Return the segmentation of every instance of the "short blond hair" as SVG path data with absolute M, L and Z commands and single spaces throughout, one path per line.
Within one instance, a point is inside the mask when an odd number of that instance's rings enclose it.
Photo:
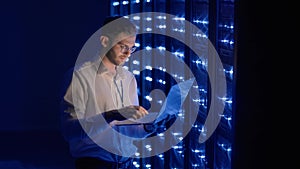
M 132 35 L 136 35 L 137 33 L 137 28 L 135 24 L 134 24 L 128 19 L 122 16 L 109 16 L 104 20 L 102 28 L 102 35 L 107 36 L 113 39 L 115 39 L 119 34 L 124 33 L 127 35 L 131 36 Z

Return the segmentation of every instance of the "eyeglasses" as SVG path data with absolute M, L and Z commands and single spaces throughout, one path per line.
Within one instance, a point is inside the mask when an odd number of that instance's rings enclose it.
M 121 52 L 123 53 L 127 53 L 128 52 L 132 53 L 136 50 L 136 46 L 131 47 L 131 48 L 124 44 L 119 42 L 120 43 L 116 43 L 121 47 Z

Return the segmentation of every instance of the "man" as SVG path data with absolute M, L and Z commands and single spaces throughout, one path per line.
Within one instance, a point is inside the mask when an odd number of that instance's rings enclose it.
M 117 17 L 109 17 L 105 20 L 104 25 L 101 29 L 101 34 L 99 38 L 100 48 L 100 57 L 95 61 L 88 61 L 80 65 L 76 65 L 72 72 L 72 77 L 70 82 L 67 86 L 62 98 L 62 132 L 69 145 L 72 156 L 76 159 L 75 162 L 76 169 L 102 169 L 125 168 L 132 168 L 132 157 L 137 149 L 130 138 L 143 138 L 151 134 L 143 125 L 135 125 L 119 126 L 116 122 L 127 119 L 138 119 L 148 114 L 147 110 L 140 106 L 138 100 L 136 79 L 132 73 L 122 67 L 124 63 L 135 49 L 136 33 L 137 33 L 136 26 L 127 19 L 119 16 Z

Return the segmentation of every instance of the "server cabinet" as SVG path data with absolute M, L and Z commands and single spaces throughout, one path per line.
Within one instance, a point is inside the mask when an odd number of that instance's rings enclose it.
M 140 158 L 141 152 L 136 154 L 134 162 L 136 168 L 205 169 L 232 169 L 231 163 L 233 138 L 234 131 L 233 127 L 234 105 L 234 77 L 235 69 L 234 62 L 235 58 L 234 37 L 235 33 L 234 28 L 234 0 L 192 0 L 188 1 L 180 0 L 174 0 L 170 1 L 162 0 L 111 0 L 110 5 L 110 14 L 128 16 L 133 22 L 137 24 L 139 30 L 144 33 L 138 35 L 136 44 L 141 59 L 132 57 L 124 66 L 134 73 L 138 82 L 140 103 L 147 108 L 153 108 L 161 107 L 166 96 L 172 86 L 179 82 L 187 80 L 186 65 L 192 73 L 196 80 L 189 92 L 187 102 L 189 102 L 188 106 L 183 106 L 178 113 L 178 115 L 163 125 L 160 131 L 156 133 L 161 139 L 160 146 L 164 146 L 167 142 L 173 139 L 180 139 L 180 141 L 167 151 L 144 158 Z M 205 132 L 206 128 L 205 124 L 212 106 L 216 105 L 216 101 L 223 104 L 223 112 L 217 112 L 218 117 L 213 118 L 218 122 L 216 128 L 212 134 L 203 142 L 198 140 Z M 182 133 L 178 132 L 165 133 L 164 131 L 173 124 L 174 120 L 179 119 L 189 124 L 192 123 L 192 127 L 188 131 L 186 135 Z M 209 48 L 209 43 L 213 46 L 221 63 L 221 68 L 218 64 L 218 60 L 209 58 L 213 50 Z M 145 150 L 140 151 L 153 151 L 160 148 L 159 146 L 144 144 Z M 226 95 L 215 95 L 221 87 L 225 87 Z M 194 107 L 197 107 L 197 114 L 196 118 L 190 115 L 191 111 L 195 111 Z M 218 79 L 225 78 L 225 84 L 220 85 Z M 166 56 L 178 58 L 179 62 L 175 61 Z M 154 92 L 156 88 L 164 93 Z M 217 84 L 211 84 L 215 78 Z M 186 131 L 183 125 L 180 131 Z M 212 71 L 213 75 L 207 72 Z M 194 26 L 189 26 L 188 22 Z M 184 44 L 180 39 L 184 39 Z M 156 33 L 152 33 L 154 29 Z

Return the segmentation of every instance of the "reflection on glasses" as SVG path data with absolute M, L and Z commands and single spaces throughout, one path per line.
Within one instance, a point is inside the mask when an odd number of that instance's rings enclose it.
M 124 44 L 120 42 L 117 44 L 120 46 L 122 54 L 123 53 L 127 53 L 128 52 L 132 53 L 136 50 L 136 46 L 131 47 L 131 48 Z

